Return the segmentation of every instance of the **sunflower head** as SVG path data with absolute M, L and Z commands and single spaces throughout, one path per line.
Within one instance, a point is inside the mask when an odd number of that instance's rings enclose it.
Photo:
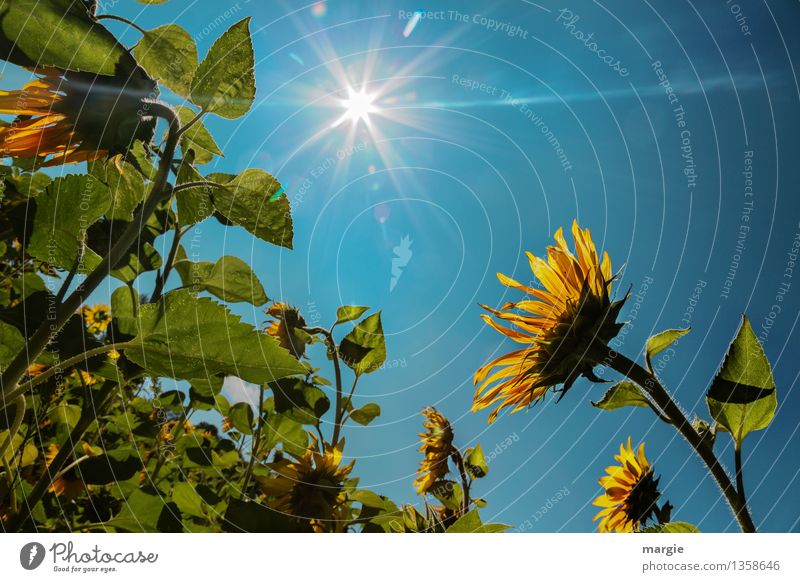
M 290 453 L 267 465 L 274 473 L 274 477 L 256 477 L 264 494 L 269 498 L 268 505 L 274 509 L 298 518 L 309 520 L 315 531 L 337 531 L 345 524 L 346 496 L 343 490 L 344 482 L 352 471 L 355 460 L 343 466 L 342 461 L 344 442 L 340 441 L 335 447 L 323 442 L 322 453 L 319 449 L 317 440 L 312 436 L 312 441 L 303 455 L 294 455 Z
M 105 332 L 111 321 L 111 311 L 109 305 L 100 304 L 92 306 L 83 306 L 82 313 L 86 327 L 89 333 L 96 335 Z
M 72 371 L 69 377 L 73 379 L 80 385 L 90 386 L 97 383 L 97 377 L 86 371 L 76 369 Z
M 611 301 L 610 295 L 613 278 L 611 263 L 607 252 L 600 258 L 588 229 L 583 230 L 573 221 L 572 232 L 575 243 L 574 254 L 568 247 L 561 227 L 555 234 L 556 245 L 548 247 L 546 260 L 527 253 L 532 273 L 542 285 L 542 289 L 527 286 L 499 273 L 497 278 L 506 286 L 526 293 L 527 297 L 517 302 L 508 302 L 499 309 L 481 306 L 500 321 L 509 321 L 513 328 L 502 325 L 489 315 L 483 313 L 482 318 L 498 332 L 523 345 L 521 349 L 506 354 L 481 367 L 475 374 L 476 389 L 472 410 L 476 411 L 497 405 L 488 419 L 492 423 L 501 409 L 510 406 L 512 414 L 542 400 L 549 389 L 563 384 L 562 396 L 581 375 L 597 381 L 591 369 L 600 362 L 592 357 L 590 349 L 595 342 L 606 344 L 615 337 L 624 324 L 615 322 L 626 299 Z
M 32 378 L 38 376 L 47 369 L 46 365 L 39 363 L 34 363 L 27 367 L 27 371 L 28 376 Z
M 606 471 L 608 475 L 600 478 L 599 483 L 605 489 L 604 494 L 595 499 L 592 504 L 604 508 L 594 517 L 594 521 L 600 520 L 598 532 L 629 532 L 638 531 L 651 519 L 659 514 L 657 503 L 661 495 L 658 489 L 659 478 L 655 478 L 653 468 L 644 454 L 644 442 L 640 445 L 638 452 L 634 452 L 629 437 L 627 445 L 620 445 L 620 453 L 614 457 L 621 464 L 608 467 Z
M 433 484 L 446 476 L 449 470 L 448 461 L 454 450 L 453 443 L 454 433 L 448 420 L 433 407 L 427 407 L 422 413 L 425 418 L 423 425 L 426 431 L 420 435 L 422 445 L 419 450 L 425 455 L 417 471 L 418 477 L 413 481 L 418 494 L 422 495 L 429 491 Z
M 60 474 L 57 473 L 50 475 L 52 481 L 47 491 L 54 493 L 58 497 L 62 497 L 68 500 L 73 500 L 80 496 L 87 487 L 74 468 Z M 59 445 L 52 443 L 44 453 L 45 468 L 48 468 L 60 451 Z M 87 445 L 83 444 L 84 452 L 87 453 L 91 452 L 90 447 L 87 452 Z
M 266 333 L 276 338 L 281 346 L 297 358 L 301 358 L 305 352 L 305 348 L 308 341 L 308 335 L 300 329 L 306 326 L 306 322 L 297 309 L 283 302 L 276 302 L 265 311 L 272 318 L 265 329 Z
M 0 113 L 19 116 L 12 122 L 0 128 L 0 156 L 36 160 L 43 166 L 90 161 L 118 153 L 125 154 L 135 140 L 151 141 L 156 124 L 147 113 L 147 98 L 157 96 L 156 84 L 144 75 L 128 76 L 101 76 L 52 68 L 42 68 L 35 71 L 40 76 L 16 91 L 0 91 Z

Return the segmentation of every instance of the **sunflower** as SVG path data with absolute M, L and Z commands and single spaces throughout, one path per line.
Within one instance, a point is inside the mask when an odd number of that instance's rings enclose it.
M 353 468 L 355 461 L 342 465 L 342 453 L 345 441 L 340 441 L 335 447 L 325 442 L 321 453 L 318 449 L 318 442 L 312 435 L 310 444 L 305 453 L 301 456 L 286 452 L 287 456 L 266 465 L 277 475 L 273 477 L 256 477 L 264 494 L 271 498 L 267 503 L 269 507 L 298 518 L 309 520 L 314 531 L 341 531 L 346 522 L 346 496 L 343 491 L 344 482 Z
M 38 76 L 19 90 L 0 91 L 0 113 L 17 116 L 13 122 L 0 127 L 0 156 L 39 160 L 41 167 L 95 160 L 110 155 L 127 152 L 134 140 L 149 142 L 156 126 L 150 117 L 144 122 L 141 114 L 147 109 L 145 97 L 157 95 L 155 83 L 141 75 L 130 77 L 101 76 L 50 68 L 33 69 Z
M 63 470 L 58 473 L 51 475 L 52 482 L 48 489 L 58 497 L 64 497 L 65 499 L 72 500 L 78 497 L 85 491 L 87 486 L 80 478 L 74 468 L 66 471 Z M 45 467 L 49 467 L 59 452 L 60 446 L 52 443 L 44 453 Z M 88 444 L 83 441 L 82 446 L 84 454 L 88 456 L 95 456 L 96 454 Z
M 88 332 L 94 335 L 104 333 L 111 321 L 111 311 L 109 305 L 100 304 L 92 306 L 83 306 L 82 312 Z
M 306 322 L 297 309 L 282 302 L 276 302 L 267 309 L 266 313 L 275 319 L 271 321 L 264 331 L 269 335 L 275 337 L 278 341 L 280 346 L 287 350 L 298 359 L 302 357 L 305 351 L 305 347 L 308 342 L 307 337 L 298 333 L 300 328 L 306 327 Z
M 29 377 L 33 378 L 40 375 L 42 373 L 47 369 L 46 365 L 39 363 L 34 363 L 27 367 L 26 371 Z
M 419 495 L 425 494 L 435 482 L 443 478 L 448 472 L 448 460 L 454 450 L 452 444 L 454 436 L 452 428 L 448 420 L 433 407 L 427 407 L 422 413 L 426 420 L 423 425 L 427 432 L 420 434 L 422 445 L 419 450 L 425 455 L 417 471 L 418 477 L 413 481 Z
M 514 325 L 517 330 L 499 324 L 486 313 L 481 317 L 498 332 L 526 346 L 495 359 L 477 370 L 474 379 L 477 387 L 472 408 L 473 412 L 499 404 L 489 416 L 489 422 L 493 423 L 502 407 L 511 407 L 512 414 L 540 401 L 550 388 L 563 384 L 561 397 L 581 375 L 597 382 L 592 369 L 599 362 L 590 356 L 589 349 L 595 341 L 606 345 L 623 326 L 615 322 L 625 300 L 611 302 L 610 293 L 613 279 L 611 262 L 606 252 L 600 260 L 589 230 L 581 230 L 577 223 L 573 221 L 572 232 L 575 243 L 575 255 L 569 250 L 561 228 L 555 233 L 556 246 L 548 246 L 546 261 L 527 252 L 531 270 L 545 289 L 529 287 L 500 273 L 496 274 L 503 285 L 525 292 L 529 297 L 515 303 L 507 303 L 499 310 L 482 305 L 491 314 Z
M 90 386 L 97 383 L 97 377 L 84 370 L 80 370 L 74 369 L 69 377 L 73 379 L 77 380 L 80 385 Z
M 620 453 L 614 457 L 621 465 L 606 468 L 608 475 L 600 478 L 599 482 L 606 492 L 594 500 L 593 504 L 603 508 L 595 517 L 593 521 L 601 520 L 597 527 L 599 532 L 615 532 L 626 533 L 640 530 L 650 519 L 659 514 L 659 509 L 656 504 L 661 495 L 658 489 L 659 478 L 655 478 L 653 468 L 644 454 L 644 442 L 640 446 L 637 453 L 632 450 L 630 436 L 626 445 L 620 445 Z

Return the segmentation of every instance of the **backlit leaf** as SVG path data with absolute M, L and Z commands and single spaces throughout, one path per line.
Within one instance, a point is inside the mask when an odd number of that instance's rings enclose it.
M 358 375 L 374 372 L 379 369 L 386 359 L 386 349 L 380 311 L 361 321 L 341 342 L 339 349 L 342 361 Z
M 191 89 L 191 97 L 193 102 L 205 110 L 229 119 L 234 119 L 242 116 L 250 109 L 255 97 L 254 58 L 253 46 L 249 31 L 249 17 L 235 24 L 214 42 L 205 58 L 196 71 Z
M 638 387 L 634 383 L 627 381 L 622 381 L 609 388 L 600 401 L 592 402 L 593 406 L 605 410 L 615 410 L 626 406 L 643 407 L 649 406 L 649 402 Z
M 747 317 L 743 316 L 741 325 L 729 348 L 722 365 L 707 394 L 707 402 L 712 418 L 717 421 L 719 427 L 730 432 L 738 448 L 750 432 L 766 428 L 773 419 L 777 405 L 776 390 L 771 368 L 763 349 L 754 332 Z
M 174 291 L 165 295 L 158 303 L 141 306 L 138 319 L 140 332 L 126 352 L 126 356 L 155 375 L 184 379 L 202 378 L 210 374 L 220 374 L 236 376 L 246 381 L 258 384 L 305 372 L 304 367 L 271 337 L 261 333 L 232 314 L 222 305 L 207 298 L 198 298 L 188 291 Z
M 191 86 L 198 63 L 197 49 L 191 35 L 179 25 L 173 24 L 167 24 L 145 32 L 139 42 L 134 49 L 134 55 L 150 76 L 161 82 L 177 94 L 183 97 L 189 97 L 191 90 Z

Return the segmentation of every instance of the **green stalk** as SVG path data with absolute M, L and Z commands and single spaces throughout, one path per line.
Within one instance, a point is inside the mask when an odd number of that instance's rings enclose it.
M 611 368 L 635 382 L 656 404 L 668 417 L 672 424 L 689 443 L 704 463 L 722 491 L 738 522 L 742 531 L 746 533 L 755 533 L 756 529 L 745 503 L 711 449 L 691 425 L 675 402 L 656 376 L 635 362 L 605 345 L 593 347 L 593 358 L 600 364 Z
M 149 196 L 135 214 L 134 220 L 129 224 L 101 262 L 66 300 L 56 305 L 52 317 L 48 317 L 27 342 L 26 346 L 12 361 L 0 377 L 0 390 L 5 396 L 16 388 L 31 362 L 35 362 L 50 342 L 82 304 L 85 298 L 93 292 L 127 253 L 139 237 L 146 223 L 163 199 L 171 162 L 178 144 L 178 133 L 180 125 L 177 115 L 169 106 L 157 102 L 153 102 L 147 104 L 154 115 L 167 120 L 169 124 L 169 131 L 164 151 Z

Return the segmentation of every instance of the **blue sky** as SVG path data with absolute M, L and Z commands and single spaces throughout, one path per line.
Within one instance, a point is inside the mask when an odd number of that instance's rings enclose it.
M 622 440 L 644 441 L 677 519 L 696 523 L 703 531 L 735 531 L 736 525 L 717 488 L 683 440 L 643 408 L 603 413 L 590 405 L 605 389 L 581 380 L 557 406 L 553 401 L 487 425 L 487 413 L 470 414 L 475 368 L 513 347 L 481 322 L 478 302 L 496 306 L 517 296 L 497 283 L 496 271 L 529 281 L 525 249 L 541 255 L 556 229 L 577 217 L 623 271 L 618 291 L 632 290 L 622 351 L 636 358 L 651 333 L 690 323 L 693 330 L 662 365 L 661 376 L 686 410 L 708 418 L 703 396 L 745 311 L 749 315 L 774 367 L 780 409 L 770 429 L 749 436 L 744 446 L 746 484 L 755 522 L 764 531 L 800 530 L 800 480 L 796 344 L 800 283 L 787 276 L 788 254 L 800 230 L 797 185 L 798 84 L 791 62 L 799 62 L 797 2 L 691 3 L 662 0 L 637 3 L 573 1 L 567 6 L 544 1 L 471 2 L 329 1 L 316 8 L 305 2 L 176 2 L 146 7 L 127 0 L 110 9 L 148 28 L 174 20 L 195 36 L 202 55 L 225 27 L 252 15 L 258 89 L 256 104 L 247 117 L 234 121 L 210 118 L 207 124 L 226 154 L 212 171 L 260 167 L 274 173 L 283 183 L 294 207 L 295 247 L 291 252 L 264 244 L 241 231 L 204 223 L 200 252 L 209 261 L 230 253 L 251 263 L 271 297 L 291 301 L 309 317 L 329 325 L 339 304 L 370 305 L 382 311 L 391 367 L 363 378 L 354 403 L 379 402 L 384 414 L 369 427 L 352 426 L 345 431 L 362 485 L 404 503 L 416 500 L 411 482 L 420 457 L 417 450 L 422 407 L 433 404 L 453 421 L 457 444 L 499 451 L 475 492 L 489 501 L 483 517 L 532 531 L 592 531 L 597 482 Z M 369 124 L 346 121 L 333 128 L 349 86 L 377 94 Z M 411 242 L 401 274 L 392 287 L 394 250 L 406 236 Z M 420 8 L 429 14 L 405 37 L 406 14 Z M 732 447 L 723 434 L 716 450 L 731 469 Z M 235 310 L 253 323 L 264 320 L 259 310 L 237 304 Z M 133 44 L 138 34 L 114 23 L 112 29 Z M 782 283 L 789 283 L 777 314 L 770 316 Z M 752 170 L 752 196 L 746 195 L 744 170 Z

